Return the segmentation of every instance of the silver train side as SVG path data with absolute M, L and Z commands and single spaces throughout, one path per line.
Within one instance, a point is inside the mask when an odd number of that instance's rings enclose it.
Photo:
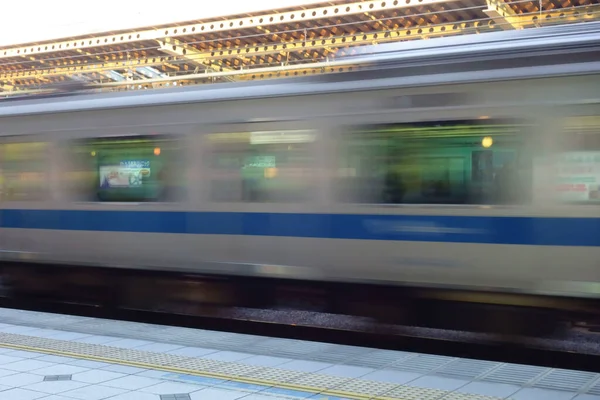
M 599 23 L 402 44 L 394 48 L 380 46 L 339 62 L 371 64 L 369 70 L 311 78 L 251 83 L 237 83 L 147 92 L 100 94 L 0 102 L 0 144 L 44 143 L 42 198 L 22 200 L 4 197 L 0 216 L 0 256 L 3 260 L 184 271 L 298 279 L 379 283 L 593 297 L 600 296 L 600 224 L 598 204 L 567 202 L 558 196 L 554 185 L 558 157 L 574 149 L 569 129 L 599 136 L 600 125 L 584 123 L 600 116 L 600 58 L 598 48 Z M 520 142 L 542 160 L 526 192 L 534 192 L 530 198 L 502 205 L 487 201 L 425 203 L 396 201 L 359 202 L 338 193 L 341 166 L 350 132 L 375 126 L 437 126 L 439 121 L 473 121 L 477 124 L 498 120 L 528 127 Z M 73 169 L 69 146 L 73 141 L 135 136 L 165 138 L 178 147 L 180 191 L 167 200 L 126 202 L 83 199 L 66 177 Z M 290 172 L 283 167 L 276 171 L 303 188 L 302 201 L 242 200 L 245 183 L 241 173 L 217 171 L 211 161 L 223 142 L 239 140 L 240 131 L 246 139 L 253 134 L 263 140 L 284 132 L 294 145 L 300 134 L 311 138 L 304 155 L 313 161 Z M 213 196 L 215 180 L 227 179 L 229 191 L 239 194 L 223 198 Z M 359 191 L 371 193 L 385 190 L 383 180 L 374 178 Z M 464 163 L 473 165 L 473 152 Z

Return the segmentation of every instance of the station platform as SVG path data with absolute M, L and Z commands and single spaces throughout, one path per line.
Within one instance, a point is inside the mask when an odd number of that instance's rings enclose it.
M 0 399 L 15 400 L 231 400 L 324 399 L 485 400 L 502 399 L 525 400 L 600 400 L 600 374 L 512 364 L 309 342 L 118 321 L 7 309 L 0 309 Z

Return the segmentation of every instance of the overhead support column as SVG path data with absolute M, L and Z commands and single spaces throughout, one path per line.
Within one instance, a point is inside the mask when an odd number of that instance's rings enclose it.
M 490 19 L 503 29 L 506 30 L 522 29 L 520 16 L 516 14 L 512 8 L 502 0 L 486 0 L 487 8 L 482 11 L 491 18 Z

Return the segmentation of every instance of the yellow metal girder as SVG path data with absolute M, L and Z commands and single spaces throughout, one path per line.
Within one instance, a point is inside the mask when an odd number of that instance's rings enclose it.
M 120 70 L 146 66 L 172 66 L 178 60 L 199 66 L 209 73 L 209 64 L 219 60 L 230 59 L 239 59 L 247 62 L 251 57 L 273 54 L 297 53 L 301 52 L 308 53 L 313 50 L 345 48 L 352 46 L 406 40 L 410 40 L 469 33 L 475 33 L 489 28 L 496 23 L 490 20 L 477 21 L 442 25 L 434 25 L 350 35 L 341 35 L 304 41 L 295 41 L 217 49 L 209 52 L 202 52 L 176 41 L 169 41 L 170 46 L 164 45 L 165 49 L 169 47 L 170 55 L 163 57 L 153 57 L 124 59 L 120 61 L 102 62 L 70 59 L 64 62 L 68 65 L 45 68 L 34 68 L 24 71 L 0 72 L 0 80 L 11 82 L 26 79 L 42 79 L 46 77 L 80 74 L 100 73 L 110 70 Z M 600 6 L 584 7 L 525 15 L 512 16 L 514 26 L 527 27 L 549 24 L 600 19 Z M 222 72 L 234 74 L 236 70 L 224 68 Z
M 207 65 L 212 61 L 207 56 L 208 53 L 203 53 L 192 47 L 174 38 L 167 38 L 163 41 L 159 41 L 160 50 L 179 59 L 184 60 L 194 65 L 202 67 L 203 69 L 214 70 Z M 229 71 L 229 69 L 219 65 L 219 69 L 222 71 Z
M 509 5 L 502 0 L 486 0 L 487 8 L 482 11 L 489 16 L 492 21 L 493 21 L 504 30 L 510 30 L 523 28 L 520 24 L 522 20 Z
M 251 70 L 237 70 L 232 73 L 222 72 L 211 72 L 159 79 L 152 79 L 129 82 L 112 82 L 100 85 L 101 87 L 111 90 L 129 90 L 146 86 L 159 87 L 163 85 L 175 83 L 182 86 L 201 83 L 210 83 L 220 79 L 225 79 L 229 77 L 233 74 L 236 81 L 247 81 L 267 79 L 284 78 L 324 74 L 328 73 L 354 71 L 359 70 L 365 66 L 345 62 L 315 63 L 296 65 L 291 65 L 278 67 L 258 68 Z
M 210 51 L 201 52 L 196 49 L 194 58 L 210 61 L 221 59 L 242 58 L 278 53 L 286 53 L 334 48 L 339 48 L 359 45 L 406 40 L 413 40 L 457 34 L 476 33 L 487 28 L 500 25 L 504 28 L 502 21 L 496 21 L 492 19 L 485 20 L 433 25 L 419 26 L 408 29 L 402 28 L 375 32 L 340 35 L 327 37 L 267 44 L 251 44 L 238 47 L 228 47 L 216 48 Z M 510 17 L 512 26 L 521 28 L 537 26 L 555 21 L 563 23 L 600 19 L 600 6 L 587 6 L 567 10 L 549 11 L 526 15 L 515 15 Z M 188 53 L 187 60 L 192 59 Z
M 190 47 L 178 40 L 173 38 L 167 38 L 163 41 L 159 41 L 160 49 L 161 51 L 178 58 L 188 60 L 190 63 L 204 67 L 207 60 L 206 59 L 203 54 L 194 48 Z
M 291 77 L 317 75 L 336 72 L 343 72 L 360 70 L 363 66 L 337 62 L 331 63 L 325 63 L 323 62 L 293 66 L 262 68 L 253 70 L 235 71 L 235 81 L 247 81 L 267 79 L 287 78 Z M 220 79 L 229 79 L 232 74 L 224 72 L 207 72 L 206 73 L 189 75 L 181 77 L 172 77 L 160 79 L 152 79 L 132 81 L 111 82 L 96 85 L 93 91 L 125 91 L 142 90 L 152 88 L 158 88 L 171 85 L 184 86 L 208 83 L 212 83 Z M 48 92 L 39 88 L 38 90 L 25 90 L 15 91 L 10 93 L 6 92 L 7 96 L 22 94 L 42 94 Z
M 181 25 L 173 25 L 172 27 L 133 31 L 111 35 L 104 35 L 91 38 L 85 38 L 66 40 L 43 44 L 29 45 L 0 50 L 0 58 L 15 57 L 49 53 L 60 51 L 89 48 L 143 41 L 154 41 L 168 38 L 253 28 L 278 24 L 295 23 L 333 17 L 341 17 L 372 12 L 386 11 L 413 7 L 447 3 L 456 0 L 392 0 L 388 1 L 374 0 L 372 1 L 353 1 L 346 4 L 332 6 L 309 8 L 296 11 L 258 15 L 254 16 L 201 23 Z
M 156 57 L 152 58 L 134 59 L 124 61 L 112 62 L 93 63 L 81 62 L 73 65 L 39 69 L 32 69 L 24 71 L 6 72 L 0 74 L 0 79 L 11 81 L 25 79 L 40 79 L 44 77 L 78 74 L 100 73 L 111 70 L 119 70 L 128 69 L 145 66 L 158 66 L 172 61 L 171 57 Z

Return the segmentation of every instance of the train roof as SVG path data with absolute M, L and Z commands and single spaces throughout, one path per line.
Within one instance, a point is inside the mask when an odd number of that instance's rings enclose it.
M 364 68 L 358 71 L 303 78 L 280 79 L 271 81 L 217 84 L 204 87 L 186 87 L 139 92 L 94 93 L 66 92 L 54 97 L 0 100 L 0 117 L 121 108 L 165 105 L 300 95 L 422 86 L 588 74 L 600 73 L 600 22 L 586 23 L 522 31 L 487 33 L 474 36 L 452 37 L 396 44 L 375 46 L 356 56 L 343 57 L 331 65 L 356 64 L 358 59 Z

